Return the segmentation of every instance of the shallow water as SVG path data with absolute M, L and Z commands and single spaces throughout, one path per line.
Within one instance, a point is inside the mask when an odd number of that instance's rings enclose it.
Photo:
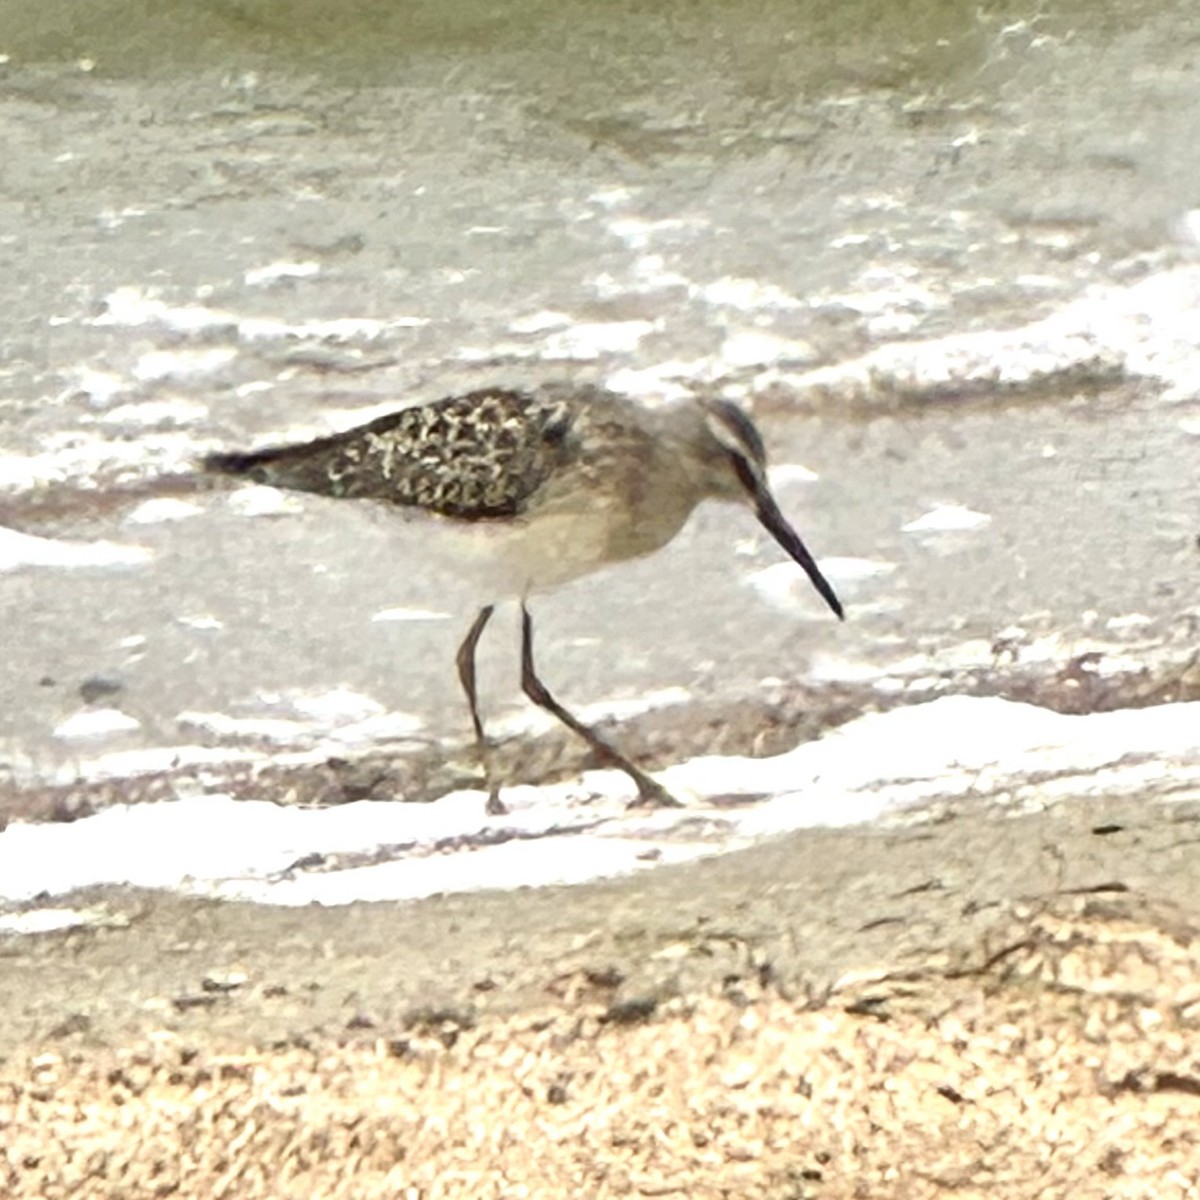
M 1200 169 L 1189 9 L 1179 4 L 995 6 L 657 6 L 359 7 L 216 10 L 5 6 L 0 135 L 10 148 L 0 189 L 0 263 L 12 285 L 0 293 L 0 497 L 4 525 L 31 537 L 0 541 L 0 618 L 10 635 L 0 693 L 0 748 L 12 786 L 0 811 L 19 813 L 31 787 L 173 762 L 257 762 L 276 754 L 442 754 L 467 731 L 450 661 L 470 610 L 452 580 L 425 571 L 420 534 L 320 503 L 154 490 L 206 449 L 341 427 L 400 398 L 431 398 L 478 384 L 578 376 L 651 398 L 704 386 L 752 403 L 771 442 L 781 500 L 846 596 L 851 620 L 836 627 L 746 514 L 709 507 L 664 555 L 583 581 L 538 605 L 542 670 L 573 704 L 614 708 L 646 696 L 675 701 L 664 761 L 715 748 L 714 713 L 812 691 L 817 723 L 959 690 L 1037 700 L 1069 711 L 1194 697 L 1199 563 L 1195 465 L 1200 433 Z M 500 633 L 484 648 L 484 684 L 493 711 L 520 728 L 512 653 Z

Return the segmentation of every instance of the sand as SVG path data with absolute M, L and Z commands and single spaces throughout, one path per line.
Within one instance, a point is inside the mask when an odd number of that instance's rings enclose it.
M 163 901 L 123 928 L 4 942 L 9 1037 L 0 1069 L 0 1190 L 6 1198 L 125 1197 L 469 1198 L 678 1196 L 693 1198 L 1037 1198 L 1174 1200 L 1200 1195 L 1200 945 L 1188 876 L 1195 863 L 1184 810 L 1088 805 L 1050 817 L 966 817 L 917 834 L 833 833 L 813 847 L 793 838 L 704 868 L 717 892 L 697 897 L 694 867 L 585 889 L 448 899 L 439 904 L 293 913 Z M 913 906 L 893 925 L 855 913 L 857 937 L 841 940 L 835 927 L 847 897 L 822 914 L 816 896 L 833 894 L 818 867 L 836 847 L 842 872 L 864 872 Z M 812 867 L 803 925 L 777 891 L 774 930 L 745 898 L 762 893 L 763 866 L 800 853 Z M 999 852 L 973 876 L 921 888 L 895 886 L 982 838 Z M 995 896 L 995 880 L 1030 869 L 1021 841 L 1059 855 L 1061 874 L 1042 894 Z M 666 897 L 708 906 L 708 922 L 681 911 L 633 930 L 629 912 L 661 912 Z M 365 947 L 380 973 L 349 990 L 338 972 Z M 19 1005 L 42 1014 L 41 1033 L 14 1038 Z M 193 987 L 175 987 L 203 962 L 224 964 Z M 322 951 L 287 959 L 306 927 Z M 441 943 L 441 993 L 423 970 Z M 458 930 L 462 954 L 447 955 L 442 919 Z M 144 952 L 140 975 L 115 970 L 119 948 L 127 961 Z M 1072 884 L 1073 866 L 1085 862 L 1094 874 L 1089 885 Z M 47 990 L 35 997 L 19 983 L 41 974 Z M 892 878 L 872 869 L 871 854 L 891 859 Z M 407 941 L 415 913 L 429 945 Z M 594 923 L 604 906 L 616 913 L 606 932 Z M 378 930 L 391 927 L 397 944 L 384 948 Z M 639 893 L 623 913 L 613 897 Z

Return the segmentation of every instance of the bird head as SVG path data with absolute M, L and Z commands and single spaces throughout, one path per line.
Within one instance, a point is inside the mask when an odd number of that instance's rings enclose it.
M 785 518 L 770 490 L 767 477 L 765 449 L 761 435 L 749 417 L 733 403 L 719 399 L 706 399 L 702 401 L 706 431 L 723 452 L 736 483 L 721 492 L 730 497 L 741 496 L 750 504 L 760 522 L 785 552 L 805 571 L 816 590 L 839 619 L 844 619 L 843 606 L 798 534 Z

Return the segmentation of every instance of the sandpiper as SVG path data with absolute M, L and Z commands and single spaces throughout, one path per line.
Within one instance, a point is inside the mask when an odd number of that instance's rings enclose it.
M 422 511 L 469 534 L 474 553 L 485 559 L 490 600 L 479 611 L 457 653 L 456 662 L 488 788 L 488 811 L 503 811 L 478 705 L 474 651 L 499 599 L 514 598 L 520 603 L 522 636 L 521 681 L 525 695 L 584 739 L 601 760 L 621 770 L 636 784 L 640 804 L 678 804 L 662 786 L 562 706 L 542 682 L 535 669 L 529 597 L 611 563 L 647 554 L 671 541 L 700 501 L 709 498 L 746 502 L 775 540 L 803 569 L 831 610 L 842 619 L 842 604 L 768 489 L 764 443 L 750 418 L 730 401 L 694 398 L 654 408 L 590 385 L 548 385 L 528 391 L 491 388 L 399 410 L 344 432 L 301 443 L 242 452 L 209 454 L 204 463 L 208 470 L 281 488 Z

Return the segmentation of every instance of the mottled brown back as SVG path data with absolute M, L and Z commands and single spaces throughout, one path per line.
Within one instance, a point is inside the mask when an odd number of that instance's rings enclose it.
M 445 516 L 474 520 L 517 516 L 554 471 L 571 459 L 576 450 L 571 434 L 573 409 L 561 399 L 506 390 L 488 389 L 432 403 L 402 409 L 359 427 L 310 442 L 246 453 L 218 453 L 205 458 L 205 469 L 279 487 L 341 498 L 369 499 L 406 506 L 417 506 Z

